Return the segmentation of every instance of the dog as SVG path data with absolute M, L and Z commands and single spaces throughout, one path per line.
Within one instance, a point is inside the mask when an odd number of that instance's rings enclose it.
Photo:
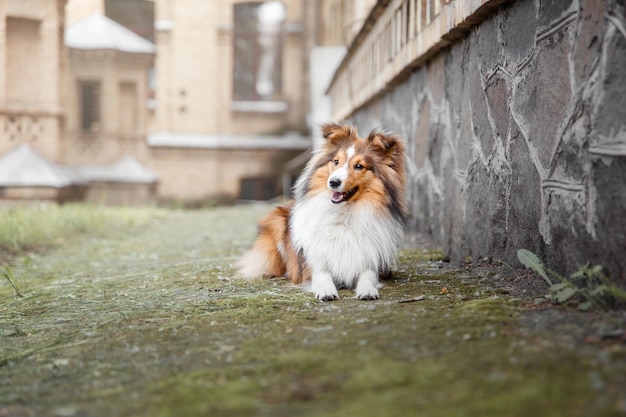
M 398 245 L 402 238 L 406 218 L 404 146 L 399 137 L 375 129 L 365 138 L 360 138 L 355 127 L 345 122 L 323 124 L 322 131 L 325 141 L 321 148 L 313 154 L 294 186 L 293 197 L 287 204 L 275 208 L 260 220 L 258 237 L 252 247 L 238 263 L 239 275 L 246 278 L 287 276 L 293 283 L 305 285 L 319 300 L 328 301 L 339 299 L 338 289 L 355 289 L 356 298 L 363 300 L 379 299 L 380 278 L 388 278 L 396 259 Z

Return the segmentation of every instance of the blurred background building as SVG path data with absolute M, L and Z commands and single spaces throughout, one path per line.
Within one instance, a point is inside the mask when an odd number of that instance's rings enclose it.
M 308 52 L 312 45 L 313 14 L 306 3 L 299 0 L 254 2 L 189 0 L 185 1 L 156 0 L 155 5 L 155 41 L 158 48 L 155 83 L 156 100 L 152 128 L 147 142 L 152 150 L 153 165 L 161 176 L 160 193 L 164 198 L 202 200 L 208 197 L 230 199 L 237 196 L 243 199 L 266 199 L 281 195 L 280 176 L 283 164 L 309 147 L 307 116 L 309 109 L 309 93 Z
M 288 194 L 293 181 L 309 155 L 319 125 L 331 117 L 326 87 L 347 46 L 355 37 L 375 2 L 336 0 L 239 1 L 235 0 L 3 0 L 0 7 L 0 154 L 5 162 L 0 168 L 0 191 L 6 200 L 58 196 L 58 201 L 79 200 L 114 203 L 145 203 L 151 201 L 172 201 L 187 205 L 242 200 L 264 200 Z M 33 176 L 35 160 L 46 163 L 65 176 L 64 181 L 50 181 Z M 71 183 L 62 191 L 49 185 Z M 135 170 L 120 170 L 131 162 Z M 20 145 L 28 147 L 14 155 Z
M 8 165 L 20 144 L 28 145 L 28 154 L 53 166 L 74 185 L 75 195 L 64 191 L 60 200 L 79 199 L 114 202 L 178 201 L 186 204 L 243 199 L 269 199 L 282 194 L 284 164 L 310 148 L 309 124 L 310 102 L 308 58 L 315 42 L 316 3 L 296 0 L 277 2 L 134 0 L 4 0 L 0 5 L 0 151 L 4 161 L 4 182 L 0 186 L 5 198 L 41 198 L 56 194 L 32 192 L 53 183 L 45 180 L 38 181 L 32 174 L 34 167 L 24 163 Z M 143 171 L 136 179 L 131 172 L 112 168 L 128 158 Z M 115 187 L 134 190 L 112 198 Z M 147 189 L 148 199 L 137 199 L 137 189 Z M 94 186 L 108 170 L 105 188 Z M 301 163 L 297 163 L 290 169 L 297 171 Z
M 65 107 L 63 79 L 67 66 L 67 62 L 63 38 L 65 0 L 18 1 L 6 0 L 0 3 L 0 156 L 24 143 L 36 147 L 39 152 L 48 159 L 57 161 L 62 158 L 62 142 L 65 117 Z

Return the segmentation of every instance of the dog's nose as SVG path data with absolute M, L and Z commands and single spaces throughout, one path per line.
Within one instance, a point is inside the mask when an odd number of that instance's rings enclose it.
M 334 179 L 330 179 L 329 182 L 330 187 L 334 189 L 338 188 L 341 184 L 341 180 L 333 178 Z

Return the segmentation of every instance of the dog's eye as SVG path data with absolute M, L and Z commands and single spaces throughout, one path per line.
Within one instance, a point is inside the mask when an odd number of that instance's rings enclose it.
M 354 169 L 356 170 L 360 170 L 364 169 L 364 166 L 362 164 L 358 163 L 354 165 Z
M 339 162 L 336 158 L 333 162 L 334 165 L 337 166 Z

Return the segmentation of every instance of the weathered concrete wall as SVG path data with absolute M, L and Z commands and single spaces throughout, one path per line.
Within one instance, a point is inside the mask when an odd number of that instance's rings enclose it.
M 551 268 L 570 273 L 587 261 L 604 264 L 613 278 L 626 285 L 626 58 L 626 24 L 624 2 L 615 0 L 520 0 L 506 5 L 460 40 L 440 53 L 387 93 L 353 114 L 351 118 L 363 131 L 380 125 L 405 137 L 408 147 L 410 182 L 408 192 L 412 215 L 410 226 L 431 235 L 454 258 L 489 256 L 515 263 L 517 249 L 526 248 L 536 252 Z

